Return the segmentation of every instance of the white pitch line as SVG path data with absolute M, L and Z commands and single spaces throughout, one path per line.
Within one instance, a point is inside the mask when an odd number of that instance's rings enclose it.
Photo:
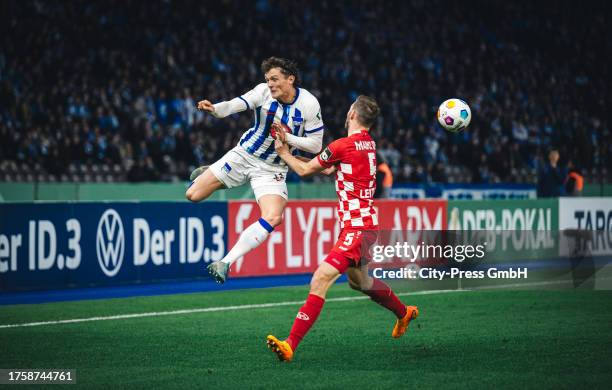
M 23 327 L 28 327 L 77 323 L 97 321 L 117 320 L 137 318 L 200 313 L 239 310 L 255 309 L 297 305 L 301 305 L 305 301 L 287 301 L 280 302 L 257 304 L 253 304 L 192 309 L 188 309 L 158 312 L 151 312 L 106 316 L 92 317 L 61 320 L 0 325 L 0 329 Z M 340 302 L 370 299 L 366 296 L 357 296 L 353 297 L 326 298 L 326 302 Z M 433 290 L 431 291 L 424 291 L 409 293 L 402 293 L 397 295 L 423 295 L 452 292 L 461 292 L 457 290 Z
M 287 301 L 283 302 L 216 307 L 155 312 L 136 313 L 110 316 L 103 316 L 61 320 L 0 325 L 0 329 L 24 327 L 28 327 L 77 323 L 99 321 L 116 320 L 174 315 L 241 310 L 266 308 L 297 305 L 301 305 L 305 301 Z M 468 291 L 501 288 L 528 287 L 543 285 L 553 285 L 571 282 L 571 280 L 561 280 L 557 281 L 551 281 L 528 283 L 523 284 L 519 283 L 493 286 L 483 286 L 465 289 L 421 291 L 398 293 L 397 296 L 409 296 L 464 292 Z M 369 299 L 368 295 L 351 297 L 326 298 L 326 302 L 342 302 Z

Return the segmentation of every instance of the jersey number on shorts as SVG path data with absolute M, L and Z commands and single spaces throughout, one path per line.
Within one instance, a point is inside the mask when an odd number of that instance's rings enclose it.
M 355 238 L 357 238 L 361 235 L 361 231 L 356 231 L 358 232 L 349 232 L 346 234 L 344 242 L 341 244 L 344 246 L 350 247 L 353 243 Z

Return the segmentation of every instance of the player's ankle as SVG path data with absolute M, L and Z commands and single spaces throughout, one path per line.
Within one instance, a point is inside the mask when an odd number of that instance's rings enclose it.
M 285 341 L 288 343 L 292 350 L 294 352 L 297 347 L 298 342 L 294 341 L 291 337 L 290 335 Z
M 398 312 L 396 315 L 398 318 L 399 319 L 403 319 L 408 313 L 407 306 L 406 308 L 405 304 L 403 310 Z

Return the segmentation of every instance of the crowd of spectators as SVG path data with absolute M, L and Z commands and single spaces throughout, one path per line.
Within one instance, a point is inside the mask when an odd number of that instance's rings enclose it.
M 606 107 L 611 83 L 606 55 L 611 45 L 606 33 L 605 2 L 578 3 L 570 0 L 527 2 L 488 1 L 450 2 L 441 0 L 389 1 L 298 1 L 266 0 L 160 1 L 146 2 L 135 0 L 81 1 L 41 0 L 35 1 L 4 0 L 0 5 L 0 167 L 11 164 L 66 179 L 76 166 L 115 166 L 113 180 L 185 180 L 191 167 L 213 162 L 231 148 L 253 121 L 250 112 L 221 120 L 194 110 L 198 99 L 227 100 L 245 92 L 264 79 L 258 67 L 263 59 L 273 55 L 295 59 L 301 67 L 302 85 L 319 98 L 326 127 L 326 142 L 343 135 L 346 110 L 358 93 L 376 96 L 383 113 L 373 133 L 382 154 L 393 171 L 396 182 L 534 182 L 539 165 L 547 159 L 548 149 L 555 148 L 582 171 L 587 181 L 611 174 L 612 139 Z M 435 114 L 438 104 L 449 97 L 460 97 L 472 105 L 472 125 L 460 134 L 449 134 L 436 125 Z

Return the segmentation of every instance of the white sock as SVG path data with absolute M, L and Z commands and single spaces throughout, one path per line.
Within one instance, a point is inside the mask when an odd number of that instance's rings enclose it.
M 264 242 L 273 230 L 273 227 L 266 221 L 262 217 L 259 220 L 248 227 L 243 231 L 235 245 L 221 261 L 225 263 L 232 264 L 239 258 L 243 256 L 248 252 L 257 247 Z

